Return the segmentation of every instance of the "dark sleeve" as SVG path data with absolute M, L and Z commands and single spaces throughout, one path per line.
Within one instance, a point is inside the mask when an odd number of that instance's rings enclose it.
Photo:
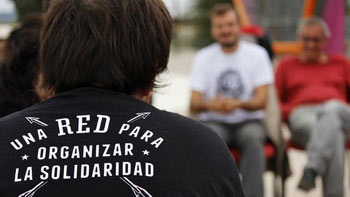
M 168 169 L 172 169 L 172 173 L 177 175 L 172 177 L 169 183 L 174 183 L 180 190 L 182 196 L 199 196 L 241 197 L 244 196 L 239 175 L 237 169 L 236 164 L 227 147 L 218 135 L 208 127 L 201 123 L 172 113 L 167 121 L 167 126 L 171 132 L 167 132 L 168 134 L 167 138 L 172 140 L 167 141 L 163 158 L 167 161 L 171 160 L 171 162 L 166 164 L 167 168 L 164 167 L 164 174 Z M 169 151 L 173 153 L 171 156 Z
M 194 154 L 194 158 L 197 157 L 192 167 L 194 170 L 195 168 L 193 176 L 197 176 L 200 181 L 197 186 L 202 188 L 197 189 L 197 191 L 205 191 L 200 195 L 195 196 L 203 196 L 203 194 L 208 194 L 204 196 L 214 196 L 235 197 L 239 197 L 244 196 L 236 164 L 227 147 L 221 139 L 215 132 L 203 125 L 200 132 L 202 136 L 198 136 L 197 142 L 193 143 L 194 147 L 198 145 L 201 148 L 193 147 Z
M 208 151 L 207 158 L 209 160 L 208 163 L 212 163 L 216 165 L 209 166 L 209 170 L 210 169 L 214 170 L 214 172 L 209 171 L 207 173 L 211 175 L 212 179 L 217 182 L 217 187 L 221 187 L 221 191 L 211 196 L 230 196 L 239 197 L 244 196 L 239 175 L 236 164 L 226 145 L 224 143 L 216 134 L 217 133 L 211 132 L 216 137 L 213 137 L 213 146 L 211 152 Z

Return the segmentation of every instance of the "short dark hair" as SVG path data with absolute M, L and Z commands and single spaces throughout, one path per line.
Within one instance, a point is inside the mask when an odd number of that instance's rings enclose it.
M 210 12 L 210 17 L 217 16 L 222 16 L 226 14 L 226 13 L 230 11 L 234 11 L 238 18 L 238 15 L 235 9 L 232 4 L 228 3 L 219 3 L 214 5 Z
M 172 21 L 168 11 L 162 0 L 53 0 L 44 18 L 40 41 L 41 39 L 40 59 L 42 79 L 41 88 L 52 90 L 58 93 L 81 87 L 100 87 L 128 94 L 133 94 L 140 90 L 150 90 L 157 86 L 156 76 L 167 68 L 172 32 Z

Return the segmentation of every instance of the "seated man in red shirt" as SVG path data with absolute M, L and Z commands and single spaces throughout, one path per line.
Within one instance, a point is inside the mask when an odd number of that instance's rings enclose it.
M 343 196 L 344 164 L 344 143 L 345 139 L 344 135 L 349 133 L 350 109 L 347 103 L 347 96 L 349 76 L 349 65 L 344 56 L 327 55 L 323 50 L 330 35 L 328 28 L 323 20 L 316 18 L 312 18 L 306 20 L 301 23 L 298 29 L 298 36 L 302 46 L 302 51 L 299 56 L 289 57 L 282 60 L 279 65 L 276 72 L 276 85 L 284 120 L 288 123 L 291 130 L 293 143 L 307 148 L 308 158 L 308 162 L 304 170 L 303 176 L 298 186 L 299 188 L 307 191 L 315 187 L 315 179 L 317 175 L 322 176 L 324 196 Z

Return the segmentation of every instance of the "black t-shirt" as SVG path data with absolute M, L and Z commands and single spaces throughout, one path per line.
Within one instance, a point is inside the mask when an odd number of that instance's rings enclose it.
M 19 112 L 0 119 L 0 197 L 13 196 L 33 196 L 37 197 L 70 196 L 116 196 L 129 197 L 138 196 L 142 197 L 151 196 L 159 197 L 172 196 L 227 196 L 231 197 L 243 195 L 235 164 L 226 147 L 217 135 L 202 124 L 179 115 L 159 110 L 130 96 L 107 90 L 95 88 L 81 88 L 64 93 Z

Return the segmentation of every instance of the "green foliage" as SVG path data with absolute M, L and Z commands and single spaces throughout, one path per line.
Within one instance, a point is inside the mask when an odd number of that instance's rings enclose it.
M 194 46 L 198 47 L 202 47 L 212 43 L 214 41 L 211 36 L 210 29 L 211 24 L 209 16 L 209 13 L 213 6 L 218 3 L 232 3 L 232 0 L 197 0 L 195 7 L 196 11 L 196 16 L 194 20 L 194 23 L 196 27 L 197 33 L 196 31 L 196 36 L 194 40 Z
M 30 14 L 41 14 L 42 12 L 42 0 L 13 0 L 16 6 L 19 18 L 19 21 L 23 20 L 24 17 Z

